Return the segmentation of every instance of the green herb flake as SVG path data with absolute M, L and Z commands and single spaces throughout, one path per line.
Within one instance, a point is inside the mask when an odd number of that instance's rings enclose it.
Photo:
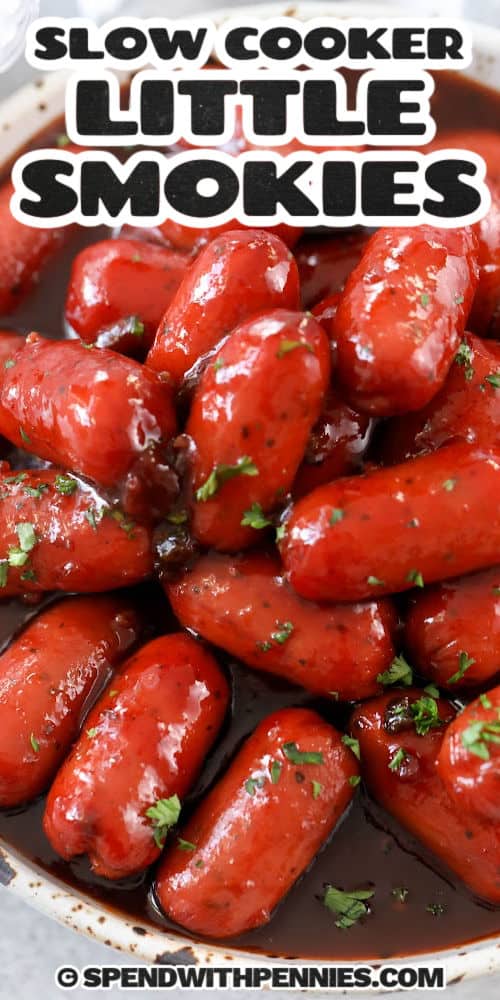
M 470 658 L 466 652 L 462 651 L 459 655 L 459 666 L 457 670 L 448 680 L 448 684 L 453 684 L 462 680 L 467 670 L 476 662 L 474 658 Z
M 289 621 L 282 623 L 277 623 L 278 630 L 272 633 L 271 634 L 271 639 L 282 646 L 290 637 L 294 629 L 293 623 Z
M 251 777 L 246 780 L 244 786 L 246 791 L 250 796 L 254 796 L 257 788 L 263 788 L 266 779 L 262 776 L 256 777 Z
M 450 478 L 446 480 L 445 480 L 442 485 L 444 490 L 448 492 L 452 492 L 454 490 L 458 480 L 455 478 Z
M 323 787 L 323 786 L 320 782 L 313 780 L 311 784 L 312 784 L 312 796 L 314 800 L 318 799 L 320 797 Z
M 35 582 L 38 579 L 34 570 L 30 568 L 28 568 L 21 573 L 20 578 L 23 581 Z
M 19 547 L 11 546 L 8 551 L 8 560 L 9 566 L 16 568 L 20 568 L 24 566 L 28 560 L 29 557 L 27 553 L 23 552 Z
M 132 255 L 131 261 L 135 263 L 142 262 L 142 257 L 139 252 L 138 254 L 137 252 Z
M 405 686 L 411 686 L 413 682 L 413 673 L 412 668 L 407 662 L 403 655 L 396 656 L 387 670 L 377 676 L 377 681 L 385 686 L 397 684 Z
M 486 381 L 495 389 L 500 389 L 500 372 L 486 376 Z
M 28 475 L 25 471 L 9 477 L 5 477 L 4 482 L 11 484 L 19 484 L 23 482 L 28 478 Z
M 37 538 L 32 524 L 28 522 L 22 522 L 16 525 L 16 531 L 19 541 L 21 550 L 26 553 L 30 553 L 37 543 Z
M 4 361 L 4 368 L 6 369 L 10 369 L 15 366 L 15 360 L 12 358 L 10 358 Z
M 277 784 L 280 778 L 282 769 L 282 763 L 274 759 L 270 768 L 270 776 L 272 784 Z
M 424 691 L 429 695 L 434 698 L 440 698 L 440 693 L 438 688 L 435 684 L 431 683 L 424 687 Z
M 428 293 L 422 293 L 420 297 L 420 300 L 423 307 L 427 307 L 428 306 L 430 301 L 430 297 Z
M 138 316 L 130 316 L 130 333 L 135 336 L 139 337 L 143 336 L 145 329 L 144 323 L 140 320 Z
M 483 708 L 487 709 L 491 709 L 492 707 L 492 703 L 487 694 L 483 693 L 482 692 L 479 696 L 479 700 Z
M 470 381 L 473 377 L 475 373 L 472 363 L 473 354 L 471 348 L 464 342 L 462 342 L 455 357 L 455 362 L 460 366 L 464 368 L 464 374 L 467 381 Z
M 430 913 L 434 916 L 439 916 L 443 915 L 446 911 L 446 907 L 444 904 L 436 903 L 431 903 L 426 906 L 426 911 Z
M 250 509 L 244 512 L 241 522 L 241 526 L 249 526 L 256 530 L 261 530 L 271 525 L 273 523 L 264 514 L 262 507 L 259 503 L 256 502 L 252 504 Z
M 62 133 L 57 136 L 56 142 L 57 148 L 64 148 L 70 144 L 70 140 L 66 133 Z
M 456 295 L 454 300 L 456 305 L 458 305 L 463 304 L 464 300 L 464 296 L 460 294 Z
M 381 579 L 380 579 L 373 575 L 369 575 L 367 578 L 367 582 L 369 586 L 385 586 L 385 581 Z
M 338 523 L 343 520 L 344 516 L 344 511 L 340 508 L 333 508 L 329 520 L 329 525 L 334 526 Z
M 39 741 L 36 737 L 33 732 L 32 732 L 30 736 L 30 740 L 31 746 L 33 750 L 35 753 L 39 753 L 40 749 Z
M 361 780 L 361 776 L 357 774 L 350 776 L 348 780 L 350 785 L 353 787 L 357 787 L 360 784 Z
M 220 464 L 215 467 L 210 474 L 203 485 L 196 492 L 196 499 L 201 502 L 205 502 L 215 495 L 218 491 L 226 482 L 239 475 L 254 476 L 260 475 L 258 470 L 249 456 L 243 456 L 233 465 Z
M 32 498 L 38 499 L 42 498 L 44 492 L 49 488 L 49 484 L 45 483 L 41 483 L 36 487 L 32 487 L 28 486 L 24 487 L 24 493 L 28 496 Z
M 31 440 L 29 436 L 24 429 L 20 426 L 19 429 L 20 436 L 22 440 L 25 444 L 31 444 Z
M 54 486 L 56 491 L 63 495 L 72 495 L 76 490 L 78 485 L 75 479 L 63 474 L 56 475 L 54 482 Z
M 321 765 L 325 762 L 321 752 L 311 751 L 300 751 L 295 742 L 288 742 L 283 745 L 283 752 L 287 759 L 293 764 L 299 765 L 302 764 L 312 764 Z
M 392 771 L 400 771 L 401 766 L 408 757 L 409 756 L 403 748 L 399 747 L 392 757 L 388 765 L 389 769 Z
M 213 364 L 213 368 L 216 373 L 222 369 L 225 365 L 225 362 L 223 358 L 217 358 Z
M 286 525 L 284 524 L 280 524 L 276 529 L 275 539 L 277 543 L 283 540 L 286 534 Z
M 424 695 L 410 705 L 410 709 L 413 719 L 416 731 L 418 735 L 426 735 L 433 728 L 440 726 L 442 721 L 439 716 L 437 701 L 429 695 Z
M 188 520 L 188 512 L 185 510 L 180 510 L 178 511 L 173 511 L 168 514 L 166 520 L 170 523 L 174 525 L 180 525 L 185 524 Z
M 474 720 L 467 728 L 462 731 L 461 738 L 462 744 L 466 750 L 483 760 L 490 760 L 489 744 L 500 745 L 500 721 L 492 721 Z
M 5 588 L 7 584 L 8 577 L 8 573 L 9 565 L 8 560 L 2 559 L 0 562 L 0 588 Z
M 161 850 L 164 846 L 168 830 L 178 821 L 181 809 L 181 804 L 177 794 L 166 799 L 162 798 L 157 800 L 155 804 L 147 809 L 145 814 L 147 818 L 151 819 L 153 830 L 153 837 L 157 847 Z
M 391 890 L 391 894 L 401 903 L 405 903 L 409 894 L 409 889 L 404 887 L 396 887 Z
M 200 868 L 204 867 L 204 861 L 201 859 L 200 859 L 195 862 L 195 866 L 196 868 Z
M 92 508 L 88 508 L 84 513 L 84 516 L 94 531 L 97 531 L 97 523 L 96 519 L 95 512 Z
M 354 754 L 360 761 L 360 747 L 359 740 L 356 739 L 345 733 L 342 737 L 342 743 L 350 749 Z
M 193 852 L 197 850 L 197 845 L 191 842 L 180 837 L 178 837 L 177 842 L 179 849 L 186 852 Z
M 92 727 L 86 731 L 89 738 L 89 739 L 93 739 L 97 736 L 98 732 L 98 728 L 96 727 Z
M 283 340 L 280 344 L 279 348 L 276 354 L 276 358 L 280 359 L 298 348 L 303 347 L 310 353 L 314 353 L 312 346 L 306 342 L 298 340 Z
M 413 569 L 408 572 L 406 579 L 407 581 L 413 583 L 415 587 L 424 588 L 424 581 L 422 573 L 415 569 Z
M 328 886 L 325 891 L 323 902 L 327 909 L 336 914 L 338 918 L 334 924 L 341 929 L 348 929 L 369 913 L 369 908 L 366 901 L 372 898 L 375 893 L 371 890 L 355 890 L 346 892 L 332 886 Z

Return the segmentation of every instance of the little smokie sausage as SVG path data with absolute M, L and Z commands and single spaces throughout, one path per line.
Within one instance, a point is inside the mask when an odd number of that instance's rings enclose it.
M 349 474 L 359 468 L 371 440 L 375 421 L 366 414 L 359 413 L 344 403 L 334 388 L 329 388 L 320 417 L 311 432 L 303 460 L 300 466 L 292 488 L 292 496 L 298 498 L 307 494 L 317 487 L 325 484 L 338 477 Z
M 224 551 L 235 551 L 256 541 L 256 534 L 250 525 L 255 511 L 267 513 L 281 501 L 291 486 L 305 450 L 310 432 L 319 416 L 330 375 L 330 353 L 327 337 L 317 322 L 306 314 L 275 310 L 241 324 L 219 350 L 206 369 L 194 394 L 186 431 L 195 443 L 190 465 L 194 495 L 192 530 L 198 541 Z
M 437 757 L 446 734 L 445 725 L 451 722 L 456 712 L 449 702 L 435 699 L 421 691 L 413 689 L 400 694 L 387 694 L 356 709 L 351 722 L 351 733 L 359 742 L 362 774 L 373 797 L 460 878 L 474 894 L 496 905 L 500 904 L 500 829 L 498 825 L 485 823 L 458 806 L 450 796 L 438 773 Z
M 485 684 L 500 672 L 500 566 L 492 569 L 453 580 L 428 588 L 414 597 L 410 604 L 405 623 L 405 644 L 413 665 L 427 678 L 452 691 Z
M 145 351 L 150 347 L 158 325 L 163 315 L 187 270 L 189 259 L 185 256 L 154 244 L 124 239 L 110 239 L 97 243 L 82 250 L 73 262 L 65 308 L 66 320 L 74 331 L 87 343 L 104 342 L 103 346 L 111 346 L 118 337 L 123 353 L 130 353 L 135 341 L 136 349 Z
M 163 237 L 170 246 L 185 253 L 195 256 L 212 240 L 226 232 L 241 229 L 241 225 L 235 220 L 210 228 L 196 228 L 184 225 L 169 219 L 162 223 L 158 228 Z M 277 235 L 290 249 L 297 243 L 302 233 L 303 229 L 283 224 L 279 224 L 272 227 L 265 227 L 264 231 Z
M 55 851 L 66 859 L 88 852 L 93 871 L 110 879 L 117 879 L 145 869 L 159 856 L 168 829 L 177 819 L 181 802 L 192 786 L 223 721 L 229 698 L 227 682 L 211 654 L 188 635 L 174 634 L 154 639 L 127 661 L 88 716 L 85 730 L 58 774 L 49 794 L 44 819 L 44 830 Z
M 119 510 L 109 507 L 89 488 L 55 469 L 12 471 L 5 462 L 0 467 L 0 599 L 26 593 L 56 590 L 90 592 L 107 590 L 141 581 L 151 575 L 153 568 L 150 533 L 143 526 L 135 524 Z
M 422 456 L 390 468 L 372 471 L 360 476 L 343 478 L 315 490 L 293 507 L 280 545 L 286 571 L 294 589 L 304 597 L 314 600 L 356 600 L 405 590 L 494 565 L 497 561 L 500 541 L 500 510 L 498 504 L 500 485 L 500 450 L 485 451 L 463 443 L 456 443 L 429 455 Z
M 477 816 L 499 828 L 500 818 L 500 688 L 496 687 L 482 695 L 463 710 L 446 730 L 438 758 L 438 771 L 452 799 L 463 814 Z
M 448 230 L 426 226 L 421 227 L 380 229 L 369 240 L 360 262 L 347 280 L 332 326 L 338 354 L 338 378 L 349 402 L 357 409 L 382 417 L 420 409 L 437 393 L 443 383 L 459 344 L 472 303 L 478 280 L 478 238 L 471 228 Z
M 259 553 L 233 557 L 207 554 L 177 581 L 166 585 L 166 591 L 175 614 L 182 624 L 255 669 L 278 675 L 315 693 L 344 700 L 370 697 L 378 691 L 377 676 L 388 668 L 394 656 L 392 636 L 396 626 L 396 612 L 388 599 L 375 600 L 362 604 L 317 605 L 299 598 L 287 583 L 278 559 L 271 555 Z
M 129 601 L 121 597 L 72 597 L 42 611 L 0 657 L 0 806 L 12 807 L 30 799 L 44 791 L 78 733 L 86 709 L 116 665 L 137 638 L 139 631 L 138 618 Z
M 180 383 L 184 375 L 240 323 L 253 315 L 276 308 L 298 309 L 300 301 L 298 270 L 292 254 L 278 237 L 260 230 L 238 230 L 218 236 L 201 252 L 184 279 L 162 321 L 147 360 L 149 366 L 158 371 L 167 371 L 176 383 Z
M 310 237 L 301 241 L 295 252 L 299 273 L 303 307 L 310 308 L 326 297 L 338 292 L 342 289 L 348 276 L 358 264 L 368 240 L 368 233 L 362 232 L 324 238 Z
M 14 359 L 14 365 L 4 372 L 0 390 L 0 432 L 14 444 L 60 466 L 82 474 L 104 487 L 118 489 L 124 507 L 129 513 L 143 515 L 156 506 L 162 507 L 174 489 L 172 472 L 164 465 L 163 451 L 176 429 L 172 389 L 140 364 L 111 351 L 89 348 L 76 341 L 48 341 L 32 333 Z
M 475 227 L 479 238 L 479 281 L 468 323 L 471 329 L 480 336 L 496 338 L 500 337 L 500 176 L 496 183 L 489 182 L 492 203 L 488 213 Z
M 182 841 L 170 848 L 160 866 L 155 887 L 157 899 L 164 912 L 174 921 L 192 932 L 219 938 L 232 936 L 268 923 L 274 909 L 313 859 L 332 832 L 351 800 L 358 771 L 356 758 L 343 744 L 339 733 L 314 712 L 303 709 L 284 709 L 264 719 L 246 742 L 223 776 L 202 802 L 182 832 Z M 186 842 L 191 845 L 188 852 L 181 848 Z
M 485 342 L 470 334 L 466 334 L 442 388 L 430 403 L 419 412 L 388 421 L 380 445 L 380 455 L 385 464 L 393 464 L 419 454 L 434 450 L 454 440 L 461 439 L 484 447 L 500 443 L 500 345 L 492 341 Z

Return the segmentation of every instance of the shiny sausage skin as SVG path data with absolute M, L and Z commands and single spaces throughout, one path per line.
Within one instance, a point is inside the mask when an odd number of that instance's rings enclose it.
M 82 474 L 106 488 L 119 487 L 123 507 L 129 514 L 143 516 L 155 504 L 162 506 L 162 499 L 172 491 L 172 473 L 163 463 L 163 450 L 177 428 L 171 387 L 137 362 L 110 351 L 90 348 L 77 341 L 48 341 L 32 333 L 16 356 L 14 366 L 4 371 L 0 391 L 0 432 L 13 443 L 57 465 Z
M 3 371 L 7 361 L 7 370 L 11 364 L 14 355 L 19 348 L 23 346 L 25 339 L 22 335 L 15 333 L 14 331 L 1 329 L 0 332 L 0 379 L 3 378 Z
M 438 757 L 438 772 L 456 806 L 465 815 L 471 814 L 496 825 L 498 831 L 500 822 L 500 687 L 496 687 L 468 705 L 447 728 Z
M 411 228 L 382 228 L 369 239 L 360 262 L 347 280 L 332 327 L 334 338 L 337 342 L 339 382 L 353 408 L 380 416 L 388 416 L 420 409 L 437 393 L 443 383 L 461 339 L 478 281 L 478 238 L 471 228 L 447 230 L 429 226 Z
M 297 266 L 291 253 L 279 238 L 262 230 L 238 230 L 217 236 L 198 256 L 180 286 L 158 329 L 155 341 L 148 355 L 147 364 L 157 371 L 167 371 L 177 385 L 203 355 L 212 349 L 239 324 L 251 316 L 279 307 L 290 309 L 299 309 L 300 295 Z
M 492 201 L 488 214 L 475 226 L 479 239 L 479 280 L 468 324 L 473 331 L 483 337 L 500 338 L 500 175 L 498 181 L 489 183 Z
M 498 825 L 488 824 L 467 813 L 452 800 L 438 774 L 437 759 L 446 731 L 442 725 L 429 729 L 426 735 L 418 735 L 412 717 L 407 718 L 406 707 L 423 695 L 422 691 L 411 689 L 404 692 L 387 694 L 356 709 L 351 722 L 351 735 L 359 740 L 362 774 L 373 797 L 462 880 L 474 894 L 496 905 L 500 904 L 500 830 Z M 445 723 L 453 719 L 455 711 L 449 702 L 441 700 L 437 702 L 439 717 Z M 400 749 L 408 755 L 399 766 L 389 766 Z
M 310 309 L 325 297 L 340 291 L 349 275 L 358 264 L 369 237 L 364 231 L 360 233 L 351 233 L 325 238 L 310 237 L 301 241 L 295 252 L 300 278 L 303 306 Z
M 377 675 L 388 668 L 394 656 L 392 637 L 396 624 L 395 610 L 388 599 L 375 600 L 362 604 L 319 605 L 307 602 L 298 597 L 287 583 L 278 559 L 271 555 L 258 553 L 234 557 L 206 554 L 177 581 L 166 585 L 165 589 L 175 614 L 184 627 L 191 629 L 251 667 L 280 676 L 317 694 L 348 700 L 367 698 L 378 692 Z
M 186 256 L 151 243 L 141 243 L 137 240 L 109 239 L 85 248 L 76 257 L 73 263 L 69 284 L 65 310 L 66 320 L 79 337 L 89 344 L 99 339 L 101 346 L 115 346 L 117 336 L 123 353 L 137 353 L 137 349 L 144 351 L 150 347 L 157 327 L 186 272 L 189 260 Z
M 40 592 L 56 590 L 85 592 L 104 591 L 142 581 L 152 574 L 153 566 L 150 534 L 144 526 L 137 525 L 118 510 L 113 510 L 88 487 L 78 484 L 59 470 L 11 470 L 5 462 L 0 467 L 0 599 L 30 592 Z M 24 553 L 19 534 L 23 534 Z
M 292 495 L 296 500 L 318 487 L 330 482 L 334 479 L 348 474 L 359 468 L 370 443 L 375 423 L 374 419 L 365 414 L 358 413 L 345 403 L 334 389 L 330 387 L 321 414 L 310 435 L 305 454 L 292 488 Z
M 496 377 L 500 372 L 500 345 L 492 341 L 485 342 L 470 334 L 466 334 L 441 390 L 428 405 L 418 412 L 388 421 L 380 445 L 380 455 L 385 464 L 394 464 L 416 455 L 435 450 L 443 445 L 459 439 L 485 447 L 500 443 L 500 391 L 496 386 Z
M 274 909 L 313 859 L 332 832 L 353 797 L 353 787 L 348 781 L 358 773 L 356 757 L 342 743 L 340 734 L 313 711 L 293 708 L 279 711 L 263 720 L 241 749 L 227 771 L 202 802 L 182 832 L 182 838 L 196 847 L 188 853 L 173 845 L 161 862 L 155 886 L 156 897 L 163 911 L 173 920 L 190 931 L 218 938 L 229 937 L 268 923 Z M 286 755 L 287 744 L 294 744 L 299 751 L 317 753 L 321 762 L 294 764 Z
M 209 228 L 196 228 L 180 224 L 172 220 L 167 220 L 158 227 L 165 241 L 174 249 L 196 256 L 207 244 L 220 235 L 227 232 L 242 229 L 241 224 L 233 220 L 221 225 Z M 289 248 L 293 248 L 298 241 L 303 231 L 302 228 L 292 227 L 285 224 L 280 224 L 270 227 L 266 227 L 264 231 L 273 234 L 282 240 Z
M 266 514 L 282 501 L 292 484 L 306 447 L 310 432 L 319 416 L 330 375 L 330 347 L 324 331 L 312 317 L 305 314 L 275 310 L 242 323 L 222 345 L 206 369 L 194 394 L 186 431 L 195 443 L 190 466 L 194 497 L 192 531 L 198 541 L 222 551 L 236 551 L 257 541 L 256 530 L 242 525 L 245 513 L 258 503 Z M 229 480 L 216 484 L 215 492 L 207 496 L 201 492 L 220 466 L 236 466 L 245 459 L 250 461 L 249 474 L 238 474 Z
M 73 227 L 54 228 L 46 229 L 26 226 L 13 217 L 10 210 L 10 201 L 15 189 L 9 180 L 0 185 L 0 313 L 5 315 L 12 313 L 38 280 L 43 268 L 68 241 L 73 232 Z
M 280 546 L 287 575 L 294 589 L 304 597 L 314 600 L 355 600 L 407 590 L 421 581 L 427 584 L 491 566 L 497 562 L 500 539 L 500 512 L 498 501 L 500 486 L 500 451 L 487 451 L 462 443 L 456 443 L 429 455 L 425 455 L 387 469 L 376 470 L 357 477 L 347 477 L 320 488 L 298 502 L 292 511 Z
M 129 601 L 120 597 L 72 597 L 42 611 L 0 657 L 0 806 L 11 807 L 31 799 L 45 790 L 78 733 L 86 708 L 140 633 L 138 619 Z
M 175 795 L 182 800 L 191 788 L 223 721 L 229 698 L 227 682 L 211 654 L 188 635 L 174 634 L 154 639 L 129 659 L 104 692 L 86 720 L 85 729 L 57 776 L 49 793 L 44 819 L 44 830 L 55 851 L 66 859 L 88 852 L 93 871 L 107 878 L 116 879 L 141 871 L 155 861 L 161 849 L 155 838 L 154 823 L 146 812 L 159 801 Z
M 451 692 L 474 686 L 482 685 L 493 679 L 500 671 L 500 566 L 453 580 L 428 588 L 416 595 L 411 602 L 405 624 L 405 643 L 411 662 L 425 676 Z

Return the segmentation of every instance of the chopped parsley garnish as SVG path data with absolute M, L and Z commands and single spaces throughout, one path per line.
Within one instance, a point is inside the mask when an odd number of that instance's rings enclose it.
M 430 296 L 426 293 L 422 293 L 420 297 L 420 299 L 422 306 L 427 307 L 429 304 L 430 300 Z
M 404 686 L 410 686 L 413 682 L 413 673 L 412 668 L 407 662 L 403 655 L 396 656 L 387 670 L 377 676 L 377 681 L 385 686 L 389 686 L 395 684 L 400 684 Z
M 410 709 L 416 731 L 418 735 L 426 735 L 431 729 L 439 726 L 442 721 L 439 716 L 437 701 L 429 695 L 423 695 L 416 701 L 411 704 Z
M 35 572 L 32 568 L 28 568 L 22 572 L 19 578 L 24 581 L 30 581 L 32 582 L 38 580 Z
M 389 762 L 388 766 L 391 771 L 398 771 L 403 763 L 409 756 L 401 746 L 394 754 Z
M 143 336 L 145 328 L 144 323 L 140 320 L 138 316 L 130 316 L 130 333 L 135 336 Z
M 406 902 L 409 892 L 408 888 L 402 887 L 396 887 L 391 890 L 391 894 L 400 902 L 402 903 Z
M 325 891 L 323 902 L 327 908 L 338 916 L 335 925 L 342 929 L 346 929 L 352 926 L 360 919 L 370 913 L 366 901 L 372 898 L 375 893 L 371 890 L 354 890 L 346 892 L 332 886 L 328 886 Z
M 61 133 L 56 140 L 56 144 L 58 148 L 63 148 L 70 144 L 70 139 L 65 133 Z
M 94 531 L 97 531 L 97 523 L 96 519 L 95 512 L 92 508 L 88 508 L 84 513 L 84 516 Z
M 19 541 L 19 546 L 10 546 L 8 553 L 8 562 L 11 567 L 21 567 L 25 565 L 28 560 L 30 553 L 37 543 L 37 538 L 32 524 L 28 522 L 21 522 L 16 527 L 16 531 Z
M 452 492 L 454 489 L 457 483 L 457 479 L 453 478 L 448 478 L 450 479 L 445 480 L 442 485 L 444 490 L 448 492 Z
M 494 389 L 500 389 L 500 372 L 486 376 L 486 381 L 490 383 Z
M 8 561 L 4 559 L 0 561 L 0 588 L 6 587 L 8 578 Z
M 245 789 L 249 795 L 254 796 L 257 788 L 262 788 L 264 785 L 266 779 L 262 776 L 257 777 L 251 777 L 246 780 L 245 785 Z
M 176 525 L 180 525 L 186 523 L 188 520 L 188 512 L 185 510 L 180 510 L 178 511 L 173 511 L 168 514 L 166 520 L 170 523 Z
M 329 526 L 333 526 L 341 521 L 344 517 L 344 511 L 340 508 L 333 508 L 329 520 Z
M 359 740 L 356 739 L 345 733 L 342 737 L 342 741 L 344 745 L 348 747 L 354 753 L 358 760 L 360 760 L 360 747 Z
M 32 498 L 40 499 L 43 495 L 43 492 L 49 488 L 49 484 L 45 483 L 41 483 L 36 487 L 32 487 L 28 486 L 24 487 L 24 491 L 26 495 Z
M 348 782 L 349 780 L 349 784 L 353 787 L 357 787 L 360 784 L 361 780 L 361 776 L 357 774 L 349 777 Z
M 23 442 L 27 444 L 31 444 L 31 440 L 29 436 L 24 429 L 20 426 L 19 429 L 20 436 Z
M 188 852 L 193 852 L 197 849 L 197 845 L 191 842 L 180 837 L 178 837 L 177 842 L 179 849 Z
M 92 727 L 85 732 L 87 732 L 87 736 L 91 739 L 93 739 L 97 736 L 98 732 L 98 728 L 96 727 Z
M 279 761 L 273 760 L 270 769 L 270 775 L 272 784 L 277 784 L 280 778 L 281 773 L 282 769 L 282 765 Z
M 252 504 L 250 509 L 244 512 L 241 522 L 241 526 L 248 526 L 258 530 L 262 529 L 271 525 L 273 523 L 265 516 L 261 504 L 256 502 Z
M 440 916 L 445 913 L 447 907 L 443 904 L 437 903 L 431 903 L 426 906 L 426 910 L 434 916 Z
M 280 344 L 279 348 L 276 354 L 276 358 L 280 359 L 291 352 L 298 348 L 303 347 L 310 353 L 314 353 L 312 346 L 306 342 L 298 340 L 283 340 Z
M 225 361 L 221 358 L 217 358 L 213 365 L 214 370 L 216 373 L 222 368 L 225 366 Z
M 424 691 L 429 695 L 434 698 L 440 698 L 440 693 L 438 688 L 435 684 L 431 683 L 424 687 Z
M 491 721 L 475 720 L 462 732 L 461 737 L 462 745 L 471 753 L 483 760 L 490 760 L 490 753 L 488 744 L 500 745 L 500 721 Z
M 27 472 L 21 472 L 13 476 L 5 477 L 5 483 L 14 484 L 19 484 L 27 479 Z
M 424 586 L 424 581 L 422 573 L 415 569 L 409 571 L 407 575 L 406 580 L 413 583 L 416 587 L 423 588 Z
M 467 653 L 462 651 L 459 655 L 459 666 L 457 670 L 448 680 L 449 685 L 459 682 L 464 676 L 467 670 L 476 662 L 474 658 L 470 658 Z
M 312 783 L 312 797 L 316 800 L 321 794 L 323 787 L 321 783 L 317 781 L 313 780 Z
M 215 467 L 210 474 L 203 485 L 196 492 L 196 498 L 198 501 L 205 502 L 211 497 L 215 495 L 218 491 L 226 482 L 239 475 L 256 476 L 260 473 L 249 456 L 243 456 L 233 465 L 220 464 Z
M 322 752 L 310 751 L 300 751 L 295 742 L 288 742 L 283 745 L 283 752 L 287 759 L 293 764 L 316 764 L 320 765 L 324 763 Z
M 284 524 L 280 524 L 276 529 L 276 534 L 275 539 L 277 543 L 282 540 L 285 537 L 286 533 L 286 525 Z
M 157 800 L 155 804 L 147 809 L 145 814 L 147 818 L 152 819 L 153 835 L 154 841 L 159 849 L 163 848 L 166 838 L 169 829 L 178 821 L 181 809 L 181 804 L 177 795 L 173 795 L 167 799 L 163 798 Z
M 256 644 L 258 649 L 263 652 L 267 652 L 271 650 L 273 645 L 273 642 L 282 645 L 289 639 L 294 629 L 293 623 L 289 621 L 285 622 L 276 622 L 277 630 L 271 633 L 270 639 L 258 642 Z
M 470 381 L 473 377 L 475 372 L 472 362 L 473 354 L 471 348 L 464 342 L 462 342 L 455 357 L 455 362 L 464 368 L 464 373 L 466 380 Z
M 382 580 L 373 575 L 368 575 L 367 580 L 368 585 L 373 586 L 384 586 L 386 582 Z
M 60 474 L 55 477 L 54 486 L 57 492 L 64 495 L 72 495 L 76 490 L 78 485 L 75 479 L 63 474 Z
M 9 369 L 15 366 L 15 360 L 12 358 L 10 358 L 4 361 L 4 367 L 5 369 Z
M 35 753 L 39 753 L 40 747 L 39 742 L 34 733 L 31 733 L 30 737 L 30 741 L 32 748 Z
M 479 698 L 480 702 L 483 708 L 487 709 L 491 709 L 492 708 L 492 704 L 487 694 L 483 693 L 482 692 L 479 696 Z

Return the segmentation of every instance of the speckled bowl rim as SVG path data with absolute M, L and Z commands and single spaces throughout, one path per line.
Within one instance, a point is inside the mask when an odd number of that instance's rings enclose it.
M 284 959 L 249 952 L 226 943 L 215 945 L 195 941 L 180 930 L 178 934 L 155 928 L 151 924 L 131 919 L 89 897 L 82 889 L 70 888 L 0 838 L 0 883 L 45 914 L 76 931 L 140 960 L 165 964 L 204 964 L 229 967 L 236 965 L 254 966 L 310 963 L 309 959 Z M 63 113 L 66 73 L 55 73 L 26 85 L 0 105 L 0 165 L 10 162 L 16 151 Z M 470 978 L 491 974 L 500 970 L 500 940 L 498 936 L 457 948 L 421 955 L 402 957 L 391 965 L 426 962 L 445 963 L 448 985 Z M 372 17 L 397 13 L 397 6 L 345 2 L 309 3 L 265 3 L 215 10 L 212 15 L 217 22 L 246 12 L 254 16 L 292 15 L 304 18 L 324 15 Z M 500 31 L 493 27 L 467 22 L 473 33 L 475 54 L 473 64 L 466 73 L 480 82 L 500 89 Z M 439 4 L 436 3 L 435 15 L 440 16 Z M 318 997 L 318 991 L 302 991 Z M 376 959 L 371 964 L 381 964 Z

